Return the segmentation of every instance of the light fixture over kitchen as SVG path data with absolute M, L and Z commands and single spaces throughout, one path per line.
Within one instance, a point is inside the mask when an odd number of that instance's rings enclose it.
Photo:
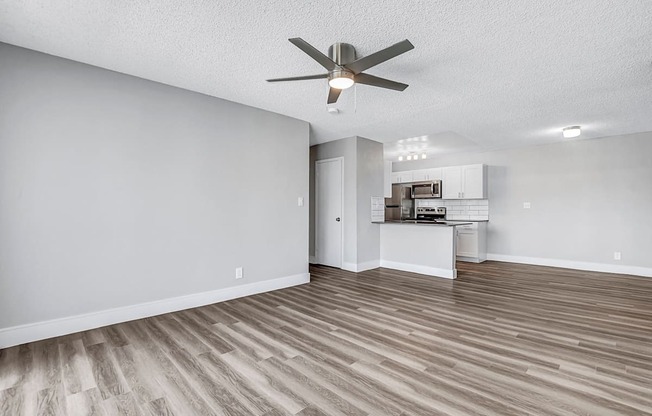
M 566 138 L 572 138 L 580 136 L 581 132 L 581 127 L 579 126 L 570 126 L 562 129 L 563 137 Z
M 403 156 L 399 156 L 398 159 L 399 161 L 403 161 Z
M 422 159 L 426 159 L 427 158 L 427 154 L 425 152 L 423 153 L 422 153 L 421 157 Z

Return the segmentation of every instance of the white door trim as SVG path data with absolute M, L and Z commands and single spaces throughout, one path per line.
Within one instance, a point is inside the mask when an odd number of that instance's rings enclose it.
M 341 197 L 341 205 L 340 210 L 341 226 L 342 230 L 341 235 L 341 258 L 340 267 L 344 266 L 344 225 L 346 220 L 344 213 L 344 157 L 334 157 L 336 158 L 320 159 L 315 162 L 315 218 L 314 231 L 315 229 L 315 258 L 317 263 L 321 265 L 320 252 L 318 245 L 319 240 L 318 237 L 318 229 L 319 207 L 318 201 L 319 189 L 317 177 L 317 167 L 319 164 L 336 161 L 340 161 Z

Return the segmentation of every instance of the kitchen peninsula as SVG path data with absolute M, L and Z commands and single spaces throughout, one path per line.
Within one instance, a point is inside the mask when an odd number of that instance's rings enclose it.
M 459 222 L 454 223 L 443 221 L 426 223 L 415 221 L 406 221 L 394 220 L 380 223 L 380 263 L 382 267 L 446 278 L 455 279 L 457 275 L 456 265 L 456 226 L 470 224 Z

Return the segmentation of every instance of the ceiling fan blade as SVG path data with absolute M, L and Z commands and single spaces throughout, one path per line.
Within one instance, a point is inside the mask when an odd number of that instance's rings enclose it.
M 378 87 L 400 91 L 405 90 L 408 86 L 408 84 L 401 83 L 382 78 L 367 74 L 361 73 L 354 76 L 354 82 L 358 83 Z
M 332 86 L 329 90 L 327 104 L 331 104 L 336 103 L 340 95 L 342 91 L 341 89 L 332 88 Z
M 410 41 L 406 39 L 391 46 L 367 56 L 361 58 L 351 63 L 344 65 L 347 69 L 351 70 L 354 74 L 358 74 L 370 68 L 415 48 Z
M 290 38 L 289 41 L 299 48 L 311 57 L 321 65 L 328 70 L 331 71 L 338 67 L 336 63 L 317 49 L 302 39 L 300 38 Z
M 329 74 L 324 74 L 313 75 L 303 76 L 292 77 L 269 79 L 265 81 L 269 82 L 293 81 L 303 80 L 307 80 L 318 79 L 328 78 Z

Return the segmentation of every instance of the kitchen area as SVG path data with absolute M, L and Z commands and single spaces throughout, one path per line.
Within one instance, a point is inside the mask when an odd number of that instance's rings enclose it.
M 487 227 L 489 212 L 486 165 L 468 165 L 395 172 L 391 172 L 391 163 L 386 161 L 385 170 L 384 209 L 381 216 L 379 199 L 372 201 L 372 210 L 377 210 L 371 221 L 380 224 L 380 242 L 381 266 L 406 271 L 453 279 L 457 277 L 456 260 L 478 263 L 486 260 Z

